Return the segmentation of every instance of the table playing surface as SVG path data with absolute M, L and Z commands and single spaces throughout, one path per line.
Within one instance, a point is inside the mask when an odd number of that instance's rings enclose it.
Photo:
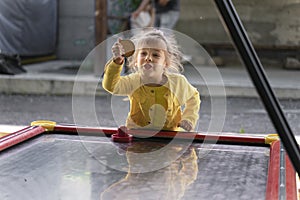
M 78 135 L 52 131 L 51 134 L 45 132 L 11 147 L 0 152 L 0 172 L 1 176 L 0 183 L 0 199 L 12 200 L 19 199 L 140 199 L 146 200 L 151 199 L 266 199 L 266 195 L 270 160 L 270 146 L 229 143 L 224 144 L 214 143 L 206 143 L 193 141 L 186 146 L 186 141 L 179 140 L 174 142 L 164 139 L 135 139 L 130 143 L 117 143 L 112 141 L 110 137 L 93 135 Z M 167 146 L 168 150 L 164 151 Z

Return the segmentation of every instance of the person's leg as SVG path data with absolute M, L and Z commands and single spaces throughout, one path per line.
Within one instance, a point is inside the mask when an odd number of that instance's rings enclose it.
M 180 12 L 178 11 L 171 11 L 161 14 L 160 15 L 160 19 L 159 17 L 160 22 L 160 26 L 159 27 L 163 28 L 172 29 L 174 28 L 179 18 L 180 14 Z M 192 57 L 193 56 L 184 54 L 182 56 L 182 61 L 180 61 L 184 64 L 192 61 Z
M 174 28 L 179 18 L 180 14 L 180 12 L 178 11 L 168 11 L 168 12 L 160 14 L 160 22 L 159 27 L 165 28 L 172 29 Z
M 160 27 L 160 23 L 161 15 L 159 14 L 155 14 L 155 18 L 154 25 L 156 27 Z

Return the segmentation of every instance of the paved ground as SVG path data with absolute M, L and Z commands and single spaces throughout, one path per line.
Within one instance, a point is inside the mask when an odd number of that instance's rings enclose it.
M 75 116 L 77 124 L 82 125 L 84 124 L 92 126 L 104 126 L 115 127 L 124 124 L 128 109 L 123 105 L 128 103 L 113 103 L 113 100 L 108 96 L 98 96 L 95 98 L 75 96 L 35 95 L 14 95 L 0 94 L 0 124 L 21 125 L 29 125 L 32 121 L 39 120 L 51 120 L 60 123 L 66 123 L 73 124 Z M 221 131 L 228 132 L 240 132 L 264 134 L 274 133 L 276 132 L 272 123 L 259 98 L 245 98 L 231 97 L 224 99 L 219 99 L 218 105 L 221 102 L 227 106 L 225 112 L 220 109 L 216 112 L 212 112 L 212 103 L 211 99 L 203 96 L 201 105 L 199 125 L 199 131 L 208 131 L 210 126 L 212 128 L 224 125 Z M 300 115 L 300 100 L 280 100 L 283 109 L 286 117 L 295 135 L 300 135 L 300 125 L 299 121 Z M 71 103 L 81 101 L 83 109 L 80 112 L 81 119 L 78 118 Z M 94 112 L 98 118 L 95 120 Z M 94 104 L 94 109 L 90 107 Z M 95 122 L 100 123 L 95 125 Z

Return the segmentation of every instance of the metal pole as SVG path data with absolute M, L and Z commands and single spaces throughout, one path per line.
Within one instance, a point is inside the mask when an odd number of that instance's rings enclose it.
M 230 0 L 214 0 L 222 17 L 223 22 L 225 28 L 227 28 L 232 40 L 240 55 L 256 88 L 273 123 L 291 160 L 296 171 L 300 174 L 300 150 L 295 138 L 289 125 L 280 106 L 279 102 L 274 93 L 269 83 L 261 63 L 247 35 L 245 30 L 233 5 Z
M 95 0 L 95 38 L 96 46 L 98 45 L 102 42 L 106 40 L 107 34 L 107 0 Z M 94 67 L 94 75 L 99 76 L 103 73 L 103 69 L 105 64 L 106 56 L 106 47 L 105 45 L 101 45 L 99 51 L 99 55 L 95 55 L 98 56 L 95 58 L 96 60 Z

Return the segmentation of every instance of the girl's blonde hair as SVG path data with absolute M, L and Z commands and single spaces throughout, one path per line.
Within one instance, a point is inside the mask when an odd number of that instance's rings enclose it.
M 152 28 L 148 28 L 148 29 L 142 31 L 133 36 L 131 39 L 134 42 L 136 50 L 140 48 L 141 45 L 146 44 L 150 42 L 158 42 L 162 41 L 166 46 L 166 62 L 168 66 L 166 69 L 167 72 L 172 73 L 182 73 L 184 69 L 181 62 L 182 54 L 180 50 L 174 35 L 170 33 L 166 33 L 160 30 Z M 128 58 L 128 67 L 132 69 L 134 71 L 138 71 L 135 67 L 135 63 L 137 59 L 137 51 L 135 51 L 135 52 L 132 56 Z

